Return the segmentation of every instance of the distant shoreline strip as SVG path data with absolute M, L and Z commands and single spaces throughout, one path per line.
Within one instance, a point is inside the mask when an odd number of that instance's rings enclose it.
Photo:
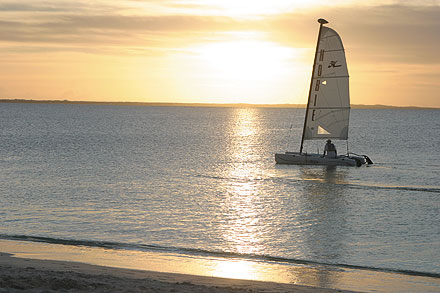
M 239 103 L 179 103 L 145 102 L 117 102 L 95 101 L 81 101 L 59 100 L 43 100 L 21 99 L 0 99 L 0 103 L 15 103 L 38 104 L 63 104 L 86 105 L 101 105 L 124 106 L 145 106 L 178 107 L 222 107 L 253 108 L 305 108 L 306 104 L 261 104 Z M 360 104 L 358 105 L 351 105 L 351 109 L 404 109 L 435 110 L 439 110 L 440 108 L 430 107 L 408 106 L 371 105 L 364 105 Z

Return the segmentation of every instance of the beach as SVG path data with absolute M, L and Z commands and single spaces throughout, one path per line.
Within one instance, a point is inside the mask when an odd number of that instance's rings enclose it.
M 440 287 L 439 277 L 418 276 L 381 271 L 352 269 L 310 265 L 287 264 L 283 267 L 275 263 L 269 265 L 249 260 L 229 260 L 207 257 L 188 257 L 169 253 L 149 252 L 44 243 L 40 242 L 0 240 L 0 292 L 437 292 Z
M 352 292 L 348 291 L 312 287 L 290 284 L 210 277 L 200 276 L 125 269 L 93 265 L 77 262 L 32 259 L 26 258 L 19 258 L 7 253 L 0 253 L 0 292 L 80 292 Z

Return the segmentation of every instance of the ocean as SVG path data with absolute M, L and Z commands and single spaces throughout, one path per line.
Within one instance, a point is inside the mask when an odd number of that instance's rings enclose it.
M 440 163 L 439 159 L 440 127 L 440 110 L 414 109 L 351 109 L 349 143 L 335 141 L 339 154 L 350 152 L 369 155 L 374 165 L 357 167 L 292 166 L 275 164 L 274 152 L 298 151 L 305 109 L 279 108 L 225 107 L 183 107 L 2 103 L 0 107 L 0 239 L 63 244 L 121 250 L 170 253 L 189 258 L 243 259 L 265 264 L 325 266 L 332 269 L 356 269 L 440 278 Z M 324 141 L 306 142 L 305 152 L 323 151 Z

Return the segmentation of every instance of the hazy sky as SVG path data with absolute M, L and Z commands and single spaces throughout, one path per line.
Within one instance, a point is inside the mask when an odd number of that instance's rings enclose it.
M 427 106 L 440 107 L 440 0 L 428 1 L 332 1 L 310 0 L 304 1 L 278 0 L 54 0 L 0 0 L 0 98 L 159 102 L 248 103 L 306 103 L 314 51 L 319 25 L 316 21 L 321 16 L 329 21 L 328 25 L 340 33 L 345 46 L 350 76 L 351 100 L 353 104 L 375 104 Z

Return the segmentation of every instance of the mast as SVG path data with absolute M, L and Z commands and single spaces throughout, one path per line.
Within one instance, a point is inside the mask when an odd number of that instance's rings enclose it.
M 316 63 L 318 52 L 318 48 L 320 40 L 321 34 L 321 30 L 323 25 L 329 23 L 325 19 L 321 18 L 317 20 L 320 24 L 318 36 L 313 65 L 311 80 L 309 91 L 308 99 L 306 109 L 306 111 L 304 123 L 302 135 L 300 149 L 300 155 L 302 152 L 303 148 L 304 138 L 308 116 L 310 99 L 311 99 L 311 95 L 313 83 L 313 78 L 315 70 Z

